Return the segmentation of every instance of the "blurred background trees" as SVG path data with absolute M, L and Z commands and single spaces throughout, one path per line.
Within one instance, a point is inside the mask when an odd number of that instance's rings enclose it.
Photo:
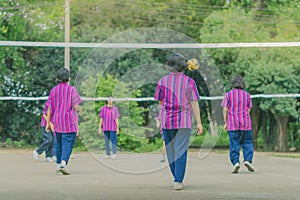
M 135 28 L 152 27 L 165 28 L 177 31 L 191 37 L 194 41 L 204 43 L 265 42 L 300 42 L 300 30 L 299 0 L 258 0 L 254 1 L 244 0 L 205 0 L 200 3 L 196 0 L 151 0 L 147 1 L 137 0 L 112 1 L 96 0 L 71 0 L 71 42 L 82 42 L 99 43 L 121 32 Z M 224 82 L 225 92 L 230 89 L 229 81 L 233 75 L 240 74 L 245 78 L 247 85 L 246 90 L 252 94 L 282 94 L 299 93 L 299 77 L 300 68 L 299 47 L 280 48 L 232 48 L 210 49 L 204 50 L 218 69 Z M 47 96 L 50 90 L 55 84 L 55 73 L 64 63 L 63 48 L 17 47 L 0 46 L 0 96 Z M 0 41 L 37 41 L 64 42 L 64 0 L 11 0 L 0 3 Z M 268 99 L 253 99 L 254 105 L 252 113 L 254 140 L 256 148 L 267 150 L 287 151 L 289 147 L 296 146 L 300 149 L 299 116 L 299 99 L 293 98 L 272 98 Z M 0 135 L 2 142 L 9 141 L 15 141 L 24 144 L 37 145 L 40 140 L 40 133 L 39 122 L 44 101 L 0 101 Z M 112 64 L 106 78 L 98 82 L 97 91 L 85 95 L 90 97 L 107 96 L 113 84 L 128 71 L 141 64 L 141 60 L 146 64 L 155 62 L 164 64 L 168 52 L 156 49 L 141 49 L 125 55 Z M 155 102 L 136 102 L 129 105 L 133 111 L 130 116 L 136 124 L 142 126 L 150 124 L 149 109 Z M 71 76 L 73 85 L 79 68 L 84 68 L 83 62 L 91 52 L 92 48 L 71 48 Z M 97 102 L 95 106 L 83 113 L 80 126 L 93 132 L 98 127 L 97 114 L 103 102 Z M 155 89 L 154 83 L 141 87 L 134 95 L 140 97 L 152 97 Z M 205 129 L 209 130 L 209 123 L 207 119 L 210 111 L 210 102 L 201 101 L 200 105 Z M 199 73 L 187 73 L 197 81 L 199 92 L 204 96 L 210 96 Z M 124 144 L 131 143 L 131 150 L 145 142 L 134 138 L 130 138 L 129 133 L 122 133 L 129 138 L 120 139 Z M 92 138 L 99 136 L 95 135 L 81 135 L 84 142 L 92 140 L 91 146 L 97 146 L 102 144 Z M 125 123 L 129 120 L 124 118 L 120 123 Z M 229 141 L 225 140 L 223 146 L 227 146 Z M 87 79 L 87 88 L 89 81 L 96 81 Z M 123 85 L 125 91 L 128 86 Z

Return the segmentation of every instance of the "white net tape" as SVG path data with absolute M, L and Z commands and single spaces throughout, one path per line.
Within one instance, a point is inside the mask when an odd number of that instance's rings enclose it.
M 254 95 L 251 95 L 251 98 L 299 98 L 300 96 L 300 94 L 258 94 Z M 18 101 L 16 100 L 29 101 L 34 101 L 47 100 L 48 97 L 0 97 L 0 100 L 4 101 L 7 100 L 11 100 Z M 112 98 L 112 100 L 120 102 L 125 101 L 157 101 L 152 97 L 146 97 L 144 98 Z M 85 101 L 104 101 L 108 99 L 107 97 L 94 97 L 96 98 L 90 97 L 83 97 L 81 98 Z M 221 96 L 208 97 L 206 96 L 202 96 L 200 97 L 200 101 L 203 100 L 221 100 L 225 97 Z
M 205 44 L 201 43 L 76 43 L 54 42 L 39 42 L 17 41 L 0 41 L 0 46 L 10 46 L 51 47 L 63 47 L 86 48 L 149 48 L 159 48 L 163 49 L 184 48 L 196 49 L 207 48 L 221 48 L 260 47 L 300 47 L 300 42 L 279 42 L 245 43 L 209 43 Z M 250 96 L 252 98 L 299 98 L 300 94 L 258 94 Z M 0 97 L 0 101 L 11 100 L 37 101 L 42 100 L 47 100 L 48 97 Z M 155 101 L 153 97 L 147 97 L 145 98 L 113 98 L 114 101 Z M 104 97 L 99 97 L 95 98 L 91 97 L 83 97 L 82 99 L 85 101 L 103 101 L 108 99 Z M 219 100 L 223 99 L 223 96 L 216 96 L 212 97 L 202 96 L 199 100 Z
M 163 49 L 184 48 L 198 49 L 205 48 L 229 48 L 250 47 L 300 47 L 300 42 L 291 42 L 257 43 L 209 43 L 205 44 L 201 43 L 157 43 L 103 43 L 75 43 L 53 42 L 44 42 L 10 41 L 0 41 L 0 46 L 27 46 L 34 47 L 32 46 L 39 47 L 63 47 L 86 48 L 149 48 L 159 48 Z

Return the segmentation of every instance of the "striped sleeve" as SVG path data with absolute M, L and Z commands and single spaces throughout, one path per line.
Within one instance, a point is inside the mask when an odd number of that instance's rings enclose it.
M 104 112 L 103 114 L 104 110 L 104 108 L 103 106 L 100 110 L 99 115 L 98 114 L 99 118 L 103 118 L 104 116 Z
M 200 98 L 196 84 L 194 80 L 192 79 L 191 78 L 189 82 L 189 86 L 188 93 L 189 101 L 196 101 L 200 99 Z
M 247 98 L 248 96 L 247 101 L 247 105 L 248 109 L 252 108 L 253 104 L 252 106 L 252 102 L 250 94 L 247 94 Z
M 77 88 L 73 87 L 72 94 L 72 106 L 76 106 L 77 105 L 82 101 L 79 94 L 76 89 Z
M 154 97 L 154 99 L 161 101 L 163 100 L 163 94 L 162 87 L 160 83 L 160 81 L 157 85 Z
M 226 93 L 223 100 L 221 104 L 223 108 L 224 107 L 229 108 L 230 107 L 230 103 L 228 97 L 228 93 Z

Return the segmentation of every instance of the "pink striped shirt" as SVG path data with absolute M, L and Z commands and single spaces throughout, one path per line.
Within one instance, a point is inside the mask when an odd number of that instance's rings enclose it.
M 117 107 L 115 106 L 110 107 L 106 105 L 102 107 L 99 114 L 99 118 L 102 118 L 102 130 L 105 131 L 116 131 L 117 129 L 116 119 L 120 117 L 120 115 Z
M 252 130 L 252 126 L 250 114 L 248 110 L 248 109 L 252 108 L 252 101 L 249 93 L 241 89 L 232 89 L 232 90 L 226 93 L 224 98 L 222 102 L 222 106 L 227 108 L 228 110 L 227 130 L 229 131 L 240 130 Z
M 43 116 L 43 114 L 47 114 L 48 108 L 50 105 L 49 101 L 47 100 L 46 102 L 42 113 L 41 122 L 40 126 L 45 127 L 46 127 L 47 123 Z
M 78 132 L 77 120 L 77 117 L 74 110 L 74 106 L 78 105 L 81 101 L 81 99 L 75 87 L 71 86 L 67 83 L 58 83 L 58 85 L 53 88 L 50 92 L 48 99 L 50 101 L 52 120 L 53 118 L 53 123 L 55 128 L 55 132 L 64 133 Z
M 181 72 L 171 72 L 170 74 L 161 78 L 157 85 L 156 90 L 154 97 L 157 100 L 162 101 L 161 110 L 161 125 L 163 129 L 167 129 L 192 128 L 192 110 L 190 104 L 191 101 L 196 101 L 200 99 L 196 85 L 193 79 L 187 76 Z

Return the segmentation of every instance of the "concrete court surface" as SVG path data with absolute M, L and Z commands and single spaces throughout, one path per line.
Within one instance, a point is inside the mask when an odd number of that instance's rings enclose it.
M 233 199 L 250 200 L 265 199 L 280 199 L 285 200 L 300 199 L 300 158 L 275 157 L 267 153 L 255 153 L 254 162 L 256 173 L 249 173 L 244 166 L 241 166 L 240 173 L 235 175 L 231 174 L 232 167 L 229 162 L 227 153 L 210 152 L 206 157 L 199 159 L 198 152 L 193 151 L 189 153 L 187 172 L 184 182 L 185 188 L 181 191 L 173 191 L 172 186 L 172 178 L 168 167 L 160 162 L 161 155 L 157 153 L 149 154 L 141 154 L 119 153 L 116 160 L 104 160 L 103 154 L 73 153 L 68 169 L 73 173 L 69 176 L 64 176 L 55 173 L 55 164 L 46 162 L 43 157 L 38 161 L 33 160 L 32 151 L 26 150 L 0 150 L 0 200 L 46 200 L 50 199 L 57 200 L 83 200 L 122 199 L 126 200 L 155 199 L 165 200 L 214 199 L 226 200 Z

